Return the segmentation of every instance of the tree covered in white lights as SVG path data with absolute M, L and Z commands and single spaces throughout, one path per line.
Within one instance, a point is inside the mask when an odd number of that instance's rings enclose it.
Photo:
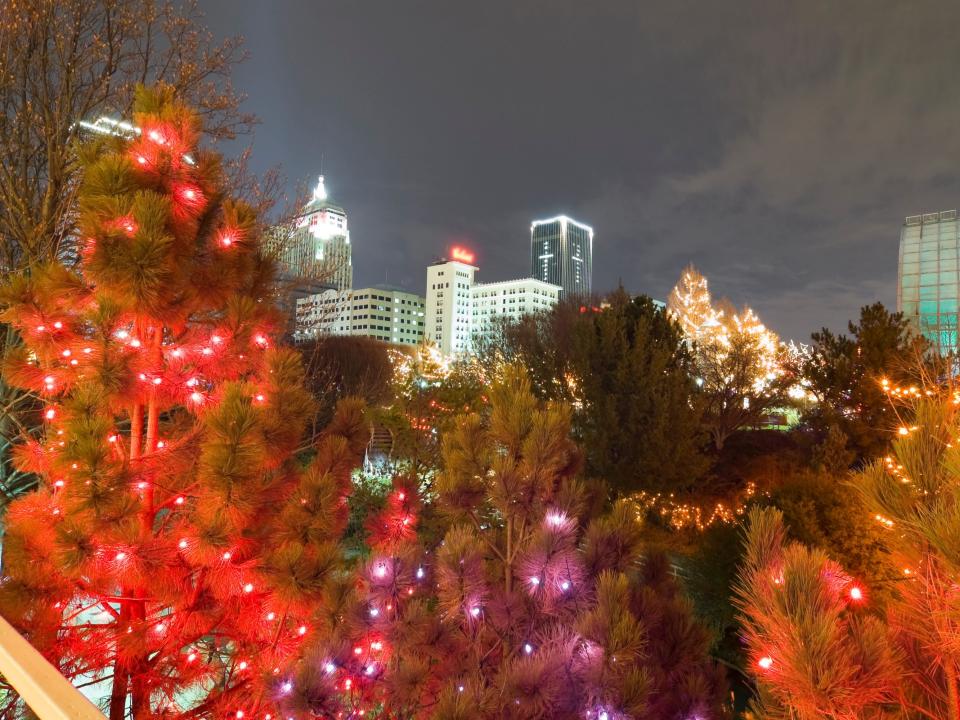
M 746 306 L 739 312 L 728 302 L 713 302 L 706 278 L 691 266 L 684 270 L 678 283 L 670 293 L 667 309 L 683 329 L 692 349 L 697 381 L 702 393 L 704 423 L 710 433 L 716 448 L 721 449 L 729 436 L 740 428 L 758 423 L 773 409 L 783 404 L 794 379 L 786 370 L 787 351 L 775 333 L 766 328 L 752 309 Z

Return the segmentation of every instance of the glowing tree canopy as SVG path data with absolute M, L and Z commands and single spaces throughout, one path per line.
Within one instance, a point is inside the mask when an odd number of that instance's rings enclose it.
M 958 396 L 933 400 L 920 393 L 913 426 L 899 428 L 891 456 L 874 462 L 852 478 L 854 487 L 863 496 L 870 516 L 884 531 L 888 553 L 886 607 L 876 607 L 871 589 L 849 576 L 820 552 L 783 541 L 785 533 L 778 511 L 757 511 L 751 516 L 746 557 L 737 591 L 758 688 L 760 717 L 809 719 L 820 718 L 960 718 L 960 606 L 956 595 L 960 579 L 960 540 L 957 533 L 960 466 Z
M 0 610 L 69 678 L 100 699 L 112 719 L 170 717 L 306 717 L 281 710 L 293 690 L 290 674 L 322 608 L 325 590 L 336 579 L 350 470 L 359 460 L 367 434 L 358 405 L 344 405 L 315 447 L 315 459 L 305 468 L 294 458 L 313 410 L 297 355 L 272 346 L 277 317 L 269 300 L 269 272 L 258 253 L 259 225 L 251 209 L 229 197 L 218 157 L 199 149 L 199 119 L 162 89 L 138 92 L 134 122 L 139 130 L 132 139 L 108 138 L 82 149 L 83 180 L 78 197 L 82 262 L 76 272 L 52 264 L 12 280 L 2 291 L 3 319 L 18 329 L 25 344 L 4 370 L 10 380 L 42 396 L 45 431 L 39 442 L 25 441 L 16 454 L 20 467 L 41 476 L 40 489 L 8 506 Z
M 701 334 L 711 332 L 720 325 L 720 312 L 714 308 L 707 280 L 696 268 L 691 265 L 683 270 L 680 280 L 670 293 L 667 304 L 669 313 L 674 317 L 687 337 L 694 340 L 698 339 Z
M 608 515 L 588 520 L 582 486 L 575 478 L 581 454 L 569 437 L 569 409 L 537 403 L 525 373 L 511 367 L 490 389 L 489 413 L 461 415 L 443 443 L 443 467 L 435 485 L 434 507 L 448 523 L 438 544 L 419 536 L 421 504 L 416 481 L 398 477 L 384 509 L 369 521 L 371 555 L 363 567 L 360 593 L 324 642 L 318 642 L 299 682 L 312 690 L 308 704 L 320 717 L 385 718 L 614 720 L 715 716 L 723 694 L 723 682 L 707 656 L 709 634 L 692 620 L 690 607 L 680 598 L 665 563 L 640 560 L 640 534 L 631 509 L 620 504 Z
M 764 326 L 754 311 L 746 306 L 739 313 L 728 301 L 713 303 L 705 277 L 691 266 L 684 270 L 680 280 L 669 296 L 668 310 L 681 326 L 692 345 L 694 360 L 703 397 L 704 419 L 718 450 L 729 435 L 740 428 L 760 421 L 770 410 L 783 402 L 793 381 L 785 371 L 789 352 L 776 335 Z

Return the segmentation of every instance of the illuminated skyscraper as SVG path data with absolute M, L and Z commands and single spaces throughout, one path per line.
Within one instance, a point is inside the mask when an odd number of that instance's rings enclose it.
M 286 239 L 279 238 L 280 246 L 278 256 L 283 274 L 292 279 L 324 283 L 338 290 L 349 290 L 352 286 L 352 253 L 345 209 L 329 201 L 322 174 L 310 202 L 303 208 L 297 219 L 295 228 Z
M 531 277 L 561 287 L 563 296 L 588 296 L 592 289 L 592 267 L 593 229 L 566 216 L 534 221 L 531 226 Z
M 960 294 L 960 277 L 958 273 L 958 250 L 960 243 L 958 228 L 957 209 L 906 217 L 901 230 L 898 279 L 898 310 L 943 354 L 958 350 L 958 298 Z

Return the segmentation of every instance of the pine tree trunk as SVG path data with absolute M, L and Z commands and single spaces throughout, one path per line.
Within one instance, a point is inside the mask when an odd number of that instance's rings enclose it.
M 125 663 L 121 660 L 118 639 L 114 664 L 114 674 L 112 684 L 109 712 L 109 720 L 124 720 L 126 713 L 126 705 L 128 682 L 128 669 Z M 118 629 L 118 635 L 123 632 L 128 619 L 127 601 L 123 601 L 120 608 L 120 616 L 117 621 Z
M 109 720 L 124 720 L 126 713 L 127 681 L 126 668 L 123 667 L 118 657 L 114 666 L 114 673 L 109 712 Z
M 131 423 L 130 436 L 130 459 L 134 460 L 140 457 L 141 449 L 143 426 L 143 408 L 140 402 L 134 404 L 130 412 Z
M 148 720 L 152 717 L 149 688 L 146 685 L 142 675 L 132 677 L 132 713 L 134 720 Z

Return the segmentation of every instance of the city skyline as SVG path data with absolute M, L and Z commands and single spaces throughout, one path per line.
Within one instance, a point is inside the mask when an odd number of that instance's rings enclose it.
M 907 8 L 893 2 L 801 3 L 782 6 L 750 0 L 714 5 L 674 3 L 660 6 L 610 0 L 585 6 L 566 2 L 494 2 L 455 8 L 425 0 L 408 5 L 287 2 L 271 4 L 201 0 L 215 35 L 243 34 L 252 59 L 237 69 L 233 85 L 250 96 L 245 107 L 262 118 L 254 139 L 253 167 L 260 172 L 279 163 L 290 184 L 309 182 L 320 167 L 337 181 L 336 198 L 350 210 L 358 286 L 384 282 L 416 288 L 425 262 L 453 243 L 470 244 L 487 279 L 525 276 L 531 219 L 563 214 L 586 219 L 598 233 L 594 289 L 612 290 L 621 279 L 628 290 L 663 298 L 690 261 L 707 273 L 718 295 L 751 305 L 782 336 L 803 341 L 823 325 L 842 331 L 861 306 L 878 300 L 895 307 L 899 227 L 905 215 L 957 206 L 960 184 L 949 162 L 960 140 L 952 130 L 960 99 L 950 90 L 960 51 L 946 34 L 960 16 L 960 6 L 925 1 Z

